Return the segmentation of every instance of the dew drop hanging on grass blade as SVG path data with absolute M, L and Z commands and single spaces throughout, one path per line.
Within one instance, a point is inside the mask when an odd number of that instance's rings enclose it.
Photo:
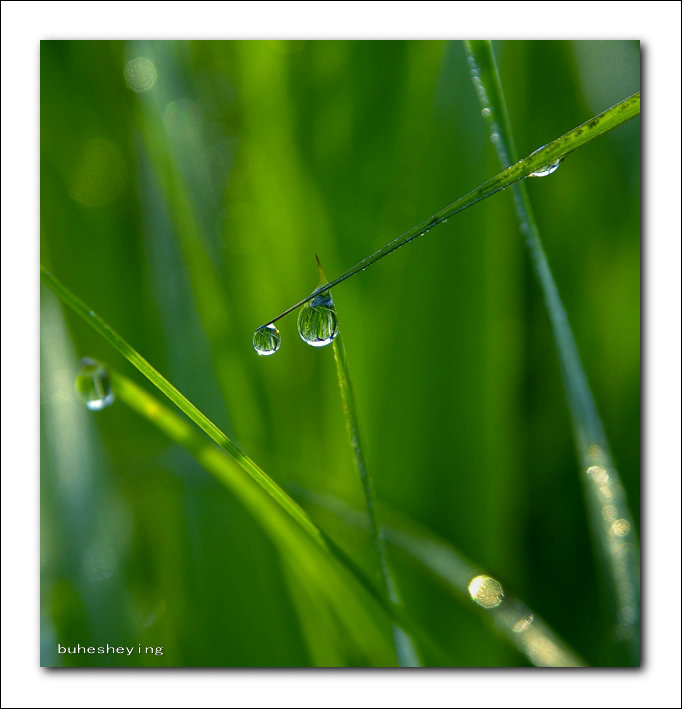
M 104 409 L 114 402 L 114 396 L 109 373 L 99 362 L 86 357 L 81 360 L 81 368 L 77 376 L 75 386 L 78 396 L 91 411 L 98 411 Z
M 279 349 L 281 342 L 281 337 L 280 332 L 274 324 L 270 324 L 260 327 L 254 332 L 253 339 L 253 345 L 255 350 L 259 356 L 269 356 L 275 354 Z
M 339 331 L 338 322 L 333 301 L 329 292 L 325 291 L 314 298 L 302 307 L 298 317 L 298 332 L 303 341 L 314 347 L 323 347 L 329 345 L 336 337 Z
M 544 177 L 552 174 L 558 169 L 562 162 L 563 158 L 544 166 L 533 172 L 529 174 L 529 177 Z

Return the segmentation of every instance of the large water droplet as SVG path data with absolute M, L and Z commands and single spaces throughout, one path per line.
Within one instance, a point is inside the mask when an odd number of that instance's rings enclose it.
M 530 177 L 544 177 L 550 175 L 556 171 L 559 167 L 561 163 L 563 158 L 561 158 L 554 162 L 544 166 L 534 172 L 530 173 Z
M 501 584 L 490 576 L 480 575 L 473 578 L 469 584 L 468 589 L 471 597 L 476 603 L 484 608 L 489 609 L 495 608 L 501 604 L 504 598 L 504 593 Z
M 281 337 L 280 332 L 272 322 L 257 329 L 254 333 L 253 338 L 253 346 L 259 356 L 270 356 L 277 352 L 281 343 Z
M 81 360 L 81 368 L 77 376 L 75 385 L 77 393 L 89 410 L 98 411 L 107 407 L 114 401 L 114 394 L 112 389 L 110 376 L 107 370 L 98 362 L 86 357 Z
M 336 337 L 339 331 L 337 318 L 332 298 L 329 292 L 323 292 L 304 305 L 301 309 L 298 319 L 298 331 L 301 338 L 308 344 L 314 347 L 322 347 L 330 344 Z

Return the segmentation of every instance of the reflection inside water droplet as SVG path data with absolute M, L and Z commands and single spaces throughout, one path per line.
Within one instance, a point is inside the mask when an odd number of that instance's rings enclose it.
M 469 584 L 468 589 L 472 600 L 484 608 L 491 609 L 499 606 L 502 602 L 504 598 L 504 594 L 503 589 L 500 583 L 491 577 L 484 575 L 480 575 L 473 578 Z
M 337 318 L 332 298 L 327 290 L 314 298 L 302 307 L 298 319 L 298 332 L 303 341 L 314 347 L 323 347 L 329 345 L 336 337 L 339 331 Z
M 544 177 L 550 175 L 556 171 L 559 167 L 561 163 L 563 158 L 544 166 L 536 171 L 529 174 L 529 176 L 534 177 Z
M 75 385 L 77 394 L 90 410 L 97 411 L 105 408 L 114 402 L 114 395 L 111 384 L 110 376 L 106 369 L 98 362 L 86 357 L 81 360 L 81 368 L 77 376 Z
M 270 356 L 277 352 L 281 343 L 281 336 L 279 331 L 273 323 L 271 323 L 257 329 L 254 333 L 253 338 L 253 346 L 258 355 L 263 356 Z

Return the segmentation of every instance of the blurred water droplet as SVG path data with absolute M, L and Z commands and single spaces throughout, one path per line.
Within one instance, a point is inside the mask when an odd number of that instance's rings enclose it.
M 544 177 L 553 174 L 559 167 L 563 159 L 560 159 L 543 167 L 534 172 L 530 173 L 530 177 Z
M 534 617 L 532 613 L 529 612 L 521 616 L 512 624 L 511 628 L 513 632 L 519 633 L 523 632 L 529 628 L 534 621 Z
M 495 608 L 501 604 L 504 598 L 504 594 L 503 589 L 500 583 L 491 577 L 484 575 L 480 575 L 473 578 L 469 584 L 468 589 L 472 600 L 484 608 L 489 609 Z
M 85 550 L 83 560 L 83 571 L 87 579 L 91 581 L 98 582 L 104 581 L 112 576 L 116 568 L 116 556 L 111 546 L 104 544 L 95 543 L 91 545 Z
M 107 407 L 114 401 L 114 394 L 112 389 L 110 376 L 107 370 L 98 362 L 86 357 L 81 360 L 81 368 L 76 379 L 76 392 L 89 410 L 98 411 Z
M 272 322 L 257 329 L 254 333 L 253 338 L 253 346 L 258 355 L 263 356 L 270 356 L 277 352 L 281 343 L 281 337 L 280 332 Z
M 338 334 L 339 330 L 337 318 L 332 298 L 327 290 L 317 296 L 303 306 L 298 316 L 298 331 L 301 338 L 308 344 L 314 347 L 322 347 L 330 344 Z

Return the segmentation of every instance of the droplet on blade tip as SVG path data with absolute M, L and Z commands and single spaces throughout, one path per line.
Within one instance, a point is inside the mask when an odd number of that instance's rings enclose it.
M 327 290 L 314 298 L 302 307 L 298 317 L 298 331 L 302 340 L 313 347 L 323 347 L 329 345 L 336 337 L 339 331 L 337 318 L 332 298 Z

